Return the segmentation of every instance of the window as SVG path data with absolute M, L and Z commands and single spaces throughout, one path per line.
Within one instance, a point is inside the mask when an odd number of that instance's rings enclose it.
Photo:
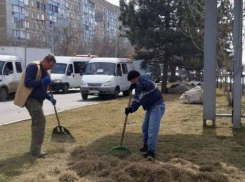
M 25 28 L 29 28 L 29 22 L 27 21 L 25 21 Z
M 117 74 L 118 76 L 122 76 L 122 73 L 120 64 L 117 64 Z
M 36 6 L 39 10 L 40 6 L 40 2 L 36 2 Z
M 127 66 L 126 64 L 122 64 L 122 68 L 123 74 L 127 74 L 128 73 Z
M 8 62 L 5 66 L 3 72 L 4 76 L 5 75 L 13 74 L 14 73 L 13 69 L 13 65 L 12 62 Z
M 28 33 L 26 33 L 26 39 L 30 39 L 30 34 Z
M 46 9 L 46 8 L 45 4 L 43 4 L 42 3 L 41 8 L 44 12 Z
M 67 68 L 67 64 L 61 63 L 57 63 L 57 65 L 56 63 L 52 69 L 51 68 L 51 73 L 58 74 L 65 74 L 66 68 Z M 72 71 L 71 73 L 73 73 L 73 71 L 71 63 L 68 68 L 68 71 Z
M 58 8 L 59 7 L 55 6 L 55 10 L 54 10 L 57 14 L 58 12 Z
M 71 72 L 72 74 L 73 72 L 73 68 L 72 64 L 69 64 L 67 71 Z
M 25 10 L 25 16 L 29 16 L 29 11 L 27 10 Z
M 32 29 L 35 29 L 35 24 L 36 23 L 32 22 Z
M 22 69 L 21 62 L 15 62 L 16 69 L 17 73 L 22 73 Z
M 84 62 L 74 62 L 74 65 L 75 73 L 80 73 L 80 71 L 84 72 L 86 68 L 86 63 Z
M 52 5 L 50 4 L 48 4 L 48 7 L 49 11 L 52 11 Z

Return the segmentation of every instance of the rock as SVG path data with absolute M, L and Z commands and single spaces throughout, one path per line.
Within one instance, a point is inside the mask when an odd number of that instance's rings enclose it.
M 196 86 L 196 87 L 190 90 L 185 92 L 186 93 L 183 93 L 179 99 L 184 101 L 183 102 L 183 103 L 188 104 L 202 104 L 203 102 L 203 95 L 202 90 L 200 86 Z
M 187 86 L 183 84 L 176 84 L 172 85 L 169 89 L 168 87 L 168 93 L 177 94 L 182 94 L 187 91 L 189 90 Z

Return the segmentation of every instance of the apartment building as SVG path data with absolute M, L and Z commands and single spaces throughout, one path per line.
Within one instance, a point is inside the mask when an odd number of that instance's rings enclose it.
M 117 30 L 118 30 L 119 23 L 118 19 L 120 14 L 120 10 L 119 7 L 114 5 L 110 3 L 105 0 L 89 0 L 95 4 L 95 11 L 96 29 L 96 35 L 102 38 L 106 37 L 111 39 L 115 39 L 118 32 Z
M 16 0 L 12 2 L 13 1 L 5 0 L 1 0 L 0 5 L 0 34 L 2 38 L 5 38 L 9 36 L 7 35 L 10 35 L 18 37 L 19 39 L 24 38 L 25 38 L 25 30 L 23 26 L 23 23 L 25 19 L 25 7 L 24 0 Z
M 0 0 L 0 36 L 5 37 L 9 36 L 14 38 L 17 41 L 39 41 L 51 44 L 51 33 L 55 32 L 55 30 L 60 28 L 69 27 L 77 32 L 76 34 L 77 38 L 83 42 L 92 42 L 93 38 L 95 35 L 100 38 L 106 37 L 111 39 L 116 38 L 118 26 L 118 19 L 120 12 L 119 7 L 113 5 L 104 0 Z

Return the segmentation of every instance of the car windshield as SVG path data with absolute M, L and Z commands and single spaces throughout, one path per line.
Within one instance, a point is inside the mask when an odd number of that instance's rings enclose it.
M 94 63 L 89 63 L 87 66 L 86 70 L 84 74 L 87 75 L 95 74 L 108 75 L 115 75 L 115 72 L 116 64 L 114 63 L 96 62 Z
M 4 61 L 0 61 L 0 75 L 2 75 L 3 69 L 5 62 Z
M 68 64 L 62 63 L 56 63 L 54 67 L 52 68 L 51 73 L 56 74 L 65 74 L 66 69 L 67 65 Z

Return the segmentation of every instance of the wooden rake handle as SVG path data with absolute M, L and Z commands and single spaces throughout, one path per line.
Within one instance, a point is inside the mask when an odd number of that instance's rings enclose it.
M 126 115 L 123 129 L 121 138 L 120 147 L 122 147 L 124 137 L 125 133 L 126 127 L 128 116 L 129 115 Z M 128 107 L 129 107 L 132 99 L 132 92 L 131 90 L 128 103 Z
M 54 106 L 55 113 L 58 123 L 58 125 L 61 126 L 60 123 L 57 111 L 55 104 Z M 51 86 L 49 86 L 50 94 L 51 94 L 51 98 L 54 99 L 52 90 Z

